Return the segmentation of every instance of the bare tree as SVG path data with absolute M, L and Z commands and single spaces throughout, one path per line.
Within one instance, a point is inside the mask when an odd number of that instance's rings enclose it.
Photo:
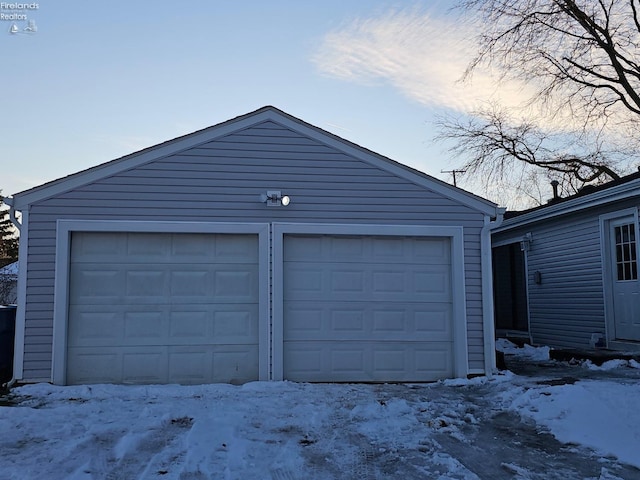
M 441 122 L 441 137 L 455 141 L 454 153 L 471 153 L 465 167 L 468 172 L 490 172 L 493 179 L 512 173 L 514 162 L 521 162 L 523 175 L 538 169 L 545 175 L 557 179 L 568 189 L 616 177 L 628 170 L 633 157 L 640 151 L 640 0 L 460 0 L 458 7 L 472 17 L 482 31 L 478 39 L 478 52 L 465 74 L 465 79 L 470 79 L 478 68 L 489 68 L 499 72 L 502 80 L 517 80 L 536 87 L 536 93 L 527 106 L 537 107 L 539 113 L 555 120 L 556 132 L 552 133 L 538 126 L 541 122 L 524 120 L 514 121 L 506 112 L 493 108 L 474 113 L 471 120 L 445 119 Z M 557 128 L 562 120 L 567 128 Z
M 619 177 L 633 152 L 633 148 L 618 146 L 609 149 L 605 142 L 592 139 L 585 141 L 585 135 L 577 133 L 554 132 L 543 129 L 531 121 L 514 119 L 506 111 L 495 108 L 474 111 L 470 117 L 461 118 L 451 117 L 441 118 L 438 123 L 440 133 L 437 139 L 452 141 L 450 151 L 456 156 L 464 159 L 464 163 L 456 168 L 465 172 L 467 182 L 474 178 L 487 192 L 493 186 L 502 189 L 509 187 L 526 198 L 525 203 L 541 203 L 549 192 L 549 188 L 540 188 L 541 184 L 554 180 L 558 181 L 561 195 L 573 194 L 588 184 L 599 184 Z

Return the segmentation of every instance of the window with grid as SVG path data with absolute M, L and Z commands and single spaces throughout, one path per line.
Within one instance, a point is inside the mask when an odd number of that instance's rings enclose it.
M 632 280 L 636 280 L 638 277 L 636 253 L 635 225 L 632 223 L 615 227 L 615 238 L 616 258 L 617 278 L 619 281 Z

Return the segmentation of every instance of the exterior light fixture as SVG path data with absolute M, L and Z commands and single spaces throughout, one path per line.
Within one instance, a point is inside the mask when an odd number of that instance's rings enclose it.
M 533 242 L 532 233 L 530 232 L 523 236 L 521 241 L 520 244 L 521 251 L 526 252 L 528 252 L 531 248 L 531 243 Z
M 285 195 L 282 195 L 281 191 L 267 191 L 266 194 L 261 194 L 260 198 L 262 202 L 266 203 L 267 206 L 285 206 L 289 205 L 291 200 L 289 196 Z

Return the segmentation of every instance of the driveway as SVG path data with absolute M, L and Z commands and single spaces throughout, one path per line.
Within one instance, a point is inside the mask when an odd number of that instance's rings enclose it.
M 640 470 L 632 465 L 640 444 L 632 445 L 630 452 L 619 445 L 598 442 L 607 432 L 596 429 L 596 440 L 589 440 L 590 430 L 584 430 L 585 441 L 560 441 L 555 436 L 573 438 L 583 434 L 575 428 L 589 428 L 598 418 L 611 425 L 614 437 L 625 438 L 640 431 L 638 411 L 616 411 L 626 404 L 631 410 L 640 403 L 640 370 L 623 365 L 611 370 L 591 370 L 584 366 L 507 356 L 508 365 L 514 372 L 493 377 L 413 385 L 395 384 L 373 385 L 300 384 L 287 382 L 255 382 L 243 386 L 217 385 L 195 386 L 109 386 L 56 387 L 44 384 L 16 388 L 0 409 L 0 479 L 278 479 L 515 479 L 640 479 Z M 631 403 L 599 406 L 598 401 L 610 393 L 631 398 Z M 628 427 L 612 425 L 611 416 L 620 416 Z M 598 406 L 592 411 L 581 411 L 592 404 Z M 623 460 L 614 457 L 616 448 Z

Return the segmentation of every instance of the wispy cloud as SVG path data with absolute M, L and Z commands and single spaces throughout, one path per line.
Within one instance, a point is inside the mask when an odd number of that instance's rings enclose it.
M 431 107 L 444 107 L 467 113 L 492 101 L 498 102 L 508 107 L 520 106 L 533 92 L 525 86 L 513 83 L 498 85 L 497 78 L 486 71 L 475 73 L 470 82 L 461 82 L 461 78 L 474 52 L 472 27 L 452 17 L 439 16 L 415 9 L 397 10 L 376 17 L 355 19 L 349 24 L 326 35 L 313 59 L 321 73 L 341 79 L 366 85 L 389 83 L 412 100 Z

